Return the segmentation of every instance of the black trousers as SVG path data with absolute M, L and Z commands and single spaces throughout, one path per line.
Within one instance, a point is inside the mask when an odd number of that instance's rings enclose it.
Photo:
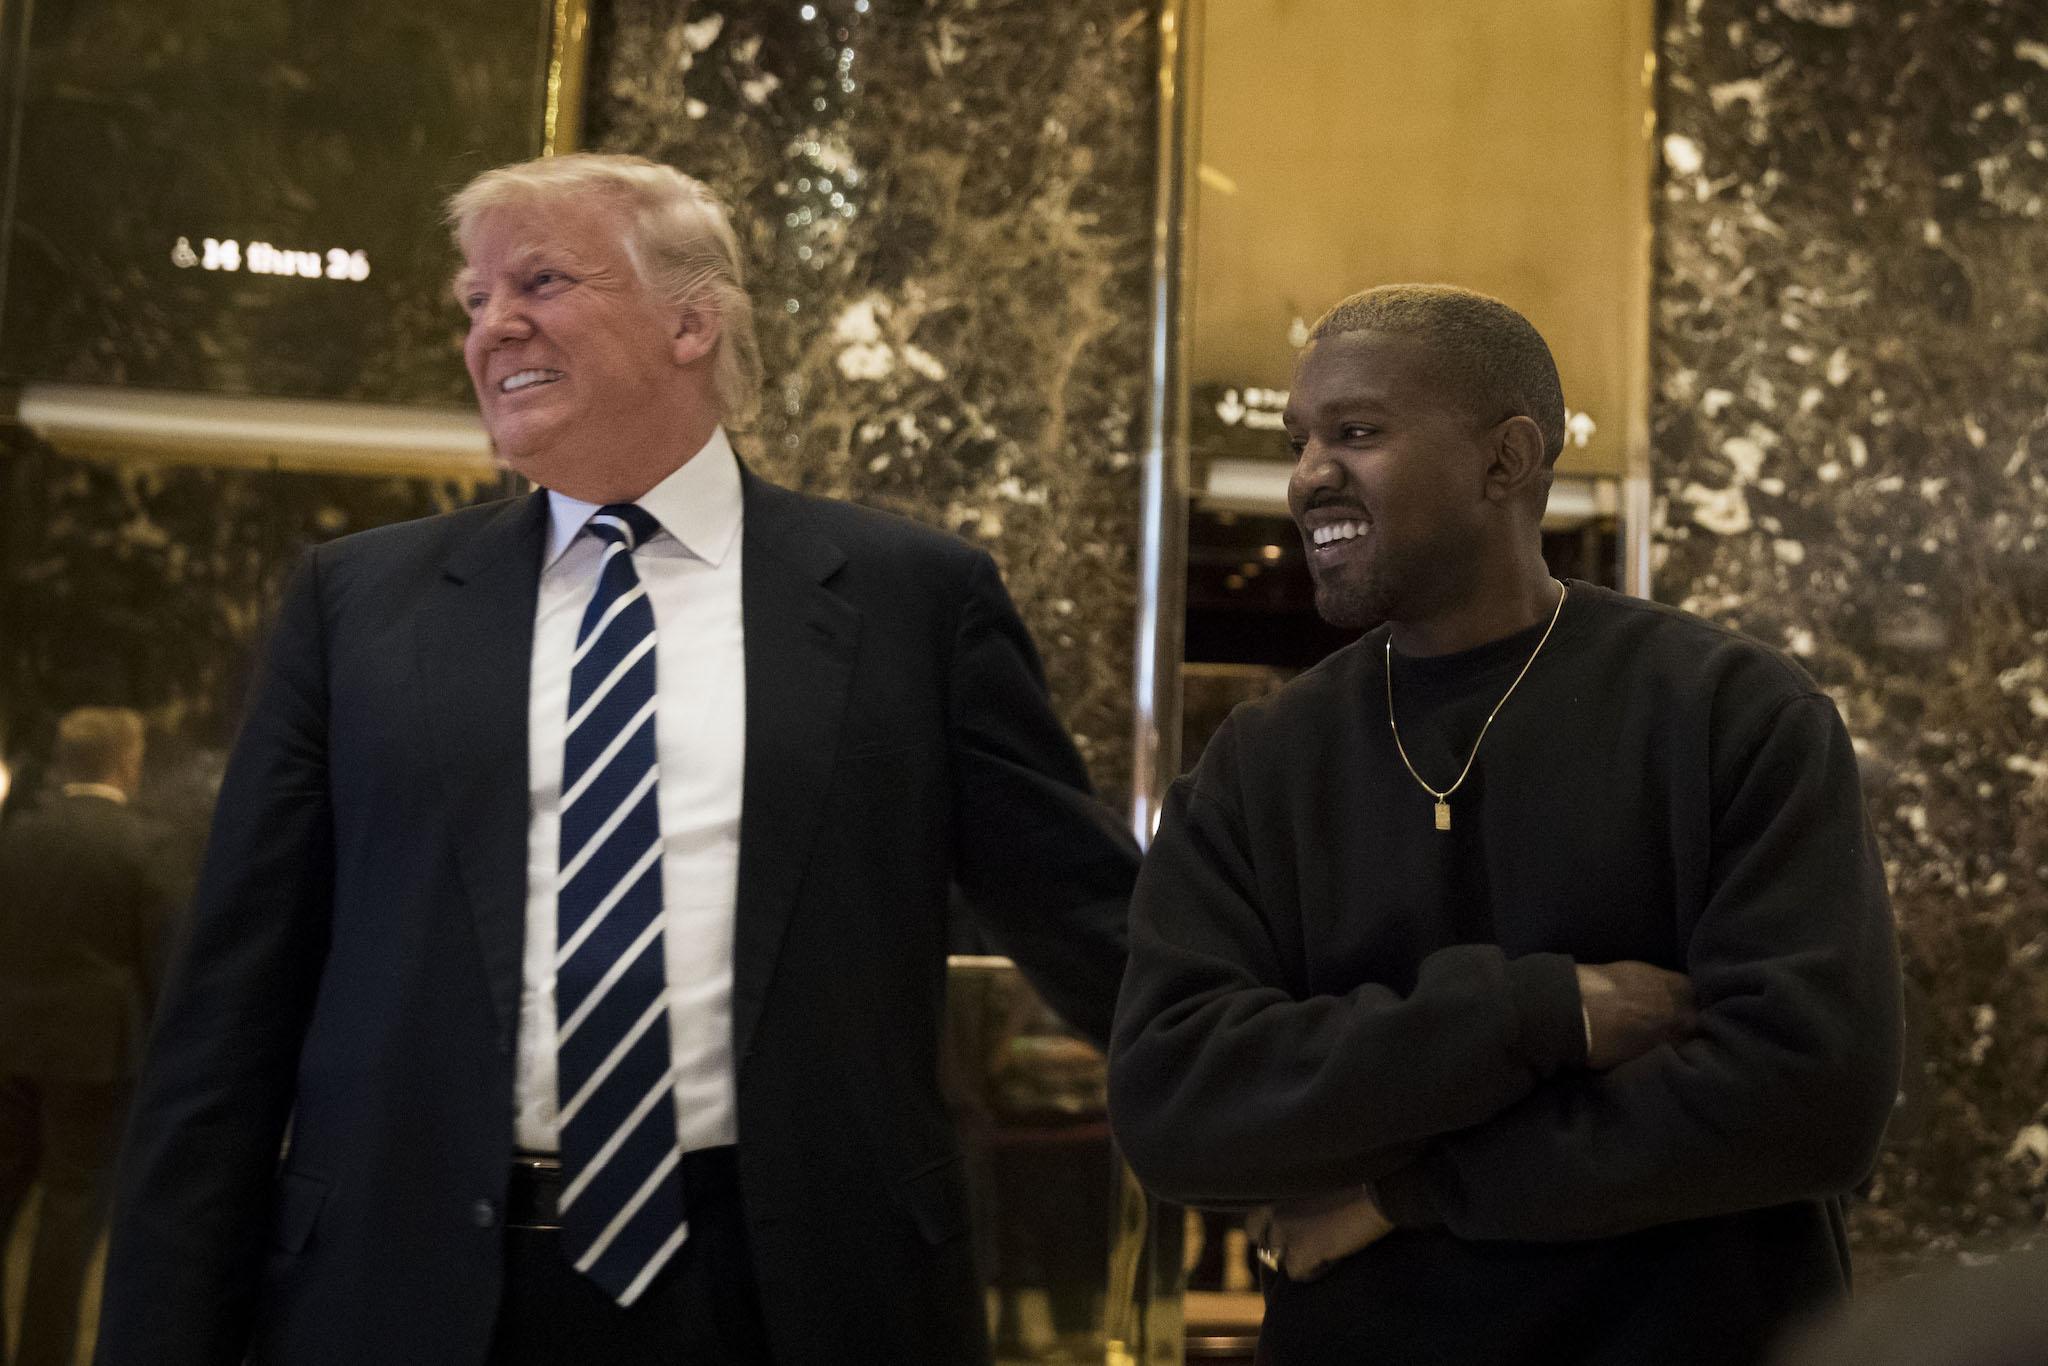
M 681 1248 L 631 1308 L 621 1308 L 564 1257 L 559 1230 L 507 1227 L 506 1278 L 488 1366 L 772 1366 L 730 1148 L 686 1155 L 683 1170 L 689 1232 Z
M 32 1188 L 40 1182 L 43 1194 L 29 1264 L 26 1293 L 15 1366 L 71 1366 L 82 1327 L 80 1317 L 81 1291 L 105 1220 L 110 1175 L 129 1089 L 127 1083 L 90 1083 L 16 1076 L 0 1078 L 0 1251 L 4 1248 Z

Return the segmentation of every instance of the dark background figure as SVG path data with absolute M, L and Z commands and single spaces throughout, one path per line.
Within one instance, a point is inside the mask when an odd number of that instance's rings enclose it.
M 51 776 L 59 789 L 39 808 L 0 827 L 0 1246 L 10 1237 L 38 1183 L 41 1187 L 16 1366 L 71 1366 L 76 1348 L 81 1290 L 101 1228 L 119 1123 L 137 1069 L 159 977 L 159 962 L 172 908 L 152 827 L 128 807 L 139 785 L 144 753 L 143 719 L 129 709 L 93 707 L 70 711 L 59 724 Z

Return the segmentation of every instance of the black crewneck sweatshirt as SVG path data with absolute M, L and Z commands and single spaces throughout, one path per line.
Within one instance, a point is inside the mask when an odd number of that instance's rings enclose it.
M 1314 1283 L 1272 1286 L 1262 1359 L 1276 1362 L 1731 1363 L 1752 1361 L 1783 1320 L 1847 1288 L 1838 1197 L 1867 1173 L 1898 1084 L 1898 981 L 1891 920 L 1848 737 L 1830 700 L 1782 654 L 1681 612 L 1573 581 L 1553 634 L 1482 740 L 1445 832 L 1434 828 L 1434 800 L 1401 763 L 1388 722 L 1385 627 L 1338 652 L 1272 697 L 1237 709 L 1169 801 L 1132 905 L 1132 948 L 1111 1051 L 1111 1114 L 1133 1168 L 1160 1194 L 1190 1204 L 1241 1207 L 1371 1183 L 1398 1230 Z M 1543 634 L 1543 625 L 1453 656 L 1391 658 L 1395 719 L 1413 767 L 1439 790 L 1456 778 L 1483 723 Z M 1574 963 L 1644 960 L 1688 974 L 1702 1007 L 1699 1036 L 1604 1073 L 1588 1072 Z

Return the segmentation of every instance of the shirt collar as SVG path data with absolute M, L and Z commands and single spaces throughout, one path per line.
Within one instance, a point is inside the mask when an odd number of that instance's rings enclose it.
M 66 797 L 92 796 L 125 805 L 128 800 L 126 792 L 115 785 L 97 782 L 69 782 L 62 785 L 62 794 Z
M 691 554 L 716 568 L 732 550 L 742 518 L 742 485 L 737 458 L 721 425 L 695 455 L 636 501 L 661 524 L 663 531 Z M 555 564 L 601 505 L 583 501 L 549 490 L 550 530 L 544 570 Z

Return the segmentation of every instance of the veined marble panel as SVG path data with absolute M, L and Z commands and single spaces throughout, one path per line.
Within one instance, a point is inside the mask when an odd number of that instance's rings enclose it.
M 1901 928 L 1916 1055 L 1892 1142 L 1854 1226 L 1863 1261 L 1880 1271 L 2009 1244 L 2039 1224 L 2048 1202 L 2048 604 L 2048 469 L 2034 447 L 2048 441 L 2048 30 L 2041 5 L 2013 0 L 1666 0 L 1661 18 L 1653 365 L 1656 595 L 1790 649 L 1836 697 L 1856 737 Z
M 761 473 L 799 488 L 887 507 L 958 533 L 993 552 L 1045 657 L 1055 698 L 1106 796 L 1128 791 L 1140 445 L 1148 358 L 1147 310 L 1154 166 L 1154 8 L 1128 0 L 720 0 L 617 0 L 596 16 L 586 144 L 650 155 L 708 181 L 733 205 L 750 268 L 769 380 L 762 419 L 736 442 Z

